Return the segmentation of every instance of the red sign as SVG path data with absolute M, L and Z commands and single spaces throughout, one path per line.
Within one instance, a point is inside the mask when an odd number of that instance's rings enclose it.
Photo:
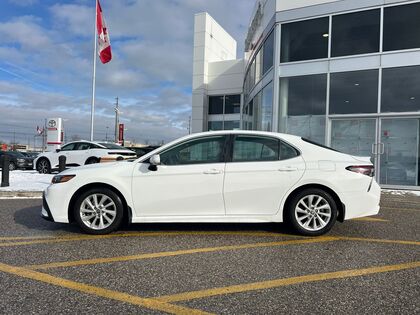
M 119 134 L 118 141 L 121 145 L 124 141 L 124 124 L 119 124 Z
M 1 151 L 7 151 L 7 144 L 2 144 L 1 147 Z

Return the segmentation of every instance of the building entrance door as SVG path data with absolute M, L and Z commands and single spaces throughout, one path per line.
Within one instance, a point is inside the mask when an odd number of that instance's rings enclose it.
M 379 144 L 382 149 L 380 159 L 380 171 L 379 182 L 383 187 L 390 186 L 394 187 L 403 186 L 419 186 L 419 125 L 420 119 L 416 118 L 381 118 L 380 126 L 380 140 Z
M 387 188 L 419 188 L 420 184 L 420 153 L 420 118 L 348 118 L 344 119 L 331 119 L 331 131 L 330 146 L 335 149 L 348 154 L 360 156 L 370 156 L 375 166 L 376 179 L 381 186 Z

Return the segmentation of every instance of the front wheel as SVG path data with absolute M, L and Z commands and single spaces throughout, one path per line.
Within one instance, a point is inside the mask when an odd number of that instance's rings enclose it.
M 106 188 L 98 188 L 96 189 L 92 189 L 80 195 L 76 202 L 73 210 L 74 212 L 74 217 L 81 229 L 90 234 L 107 234 L 117 229 L 121 224 L 123 217 L 123 205 L 119 196 L 111 190 Z
M 332 228 L 336 221 L 337 217 L 337 206 L 332 196 L 323 190 L 314 188 L 312 189 L 306 189 L 294 196 L 288 206 L 285 212 L 285 217 L 287 221 L 292 227 L 296 231 L 300 234 L 308 236 L 317 236 L 325 234 Z
M 37 163 L 36 168 L 39 173 L 44 174 L 50 174 L 51 172 L 51 166 L 49 161 L 45 158 L 41 158 Z

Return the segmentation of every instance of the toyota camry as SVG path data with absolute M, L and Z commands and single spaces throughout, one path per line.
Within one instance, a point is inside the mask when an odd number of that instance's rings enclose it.
M 297 136 L 275 133 L 251 131 L 220 131 L 193 134 L 174 141 L 151 152 L 134 161 L 89 165 L 67 170 L 53 177 L 51 185 L 44 191 L 41 215 L 48 220 L 63 223 L 77 223 L 86 233 L 103 234 L 116 230 L 124 220 L 130 223 L 155 222 L 286 222 L 298 233 L 311 236 L 321 235 L 329 231 L 337 221 L 373 215 L 379 212 L 380 188 L 374 178 L 374 168 L 368 157 L 359 157 L 342 153 Z

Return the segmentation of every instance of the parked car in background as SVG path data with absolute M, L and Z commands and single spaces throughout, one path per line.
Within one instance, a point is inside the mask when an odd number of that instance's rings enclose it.
M 29 157 L 33 159 L 34 159 L 41 153 L 39 152 L 34 152 L 29 151 L 25 152 L 20 152 L 27 157 Z
M 27 157 L 25 155 L 18 151 L 0 151 L 0 158 L 5 155 L 9 156 L 9 169 L 12 171 L 18 169 L 22 169 L 24 170 L 29 169 L 33 169 L 33 158 Z M 0 164 L 0 168 L 2 167 Z
M 336 151 L 297 136 L 275 133 L 238 130 L 200 133 L 184 137 L 161 147 L 131 163 L 111 163 L 87 166 L 76 169 L 67 170 L 54 177 L 51 184 L 44 192 L 41 214 L 46 219 L 63 223 L 76 222 L 86 233 L 105 234 L 117 229 L 124 218 L 132 223 L 153 222 L 256 222 L 287 222 L 300 234 L 314 236 L 325 234 L 331 229 L 337 220 L 342 222 L 354 218 L 375 215 L 379 212 L 380 188 L 374 178 L 374 168 L 369 157 L 358 157 Z
M 65 144 L 62 148 L 52 152 L 45 152 L 38 155 L 34 162 L 34 166 L 39 173 L 51 173 L 52 170 L 58 169 L 59 163 L 59 156 L 66 156 L 66 167 L 74 167 L 89 164 L 99 163 L 102 157 L 109 156 L 115 157 L 115 160 L 136 159 L 136 153 L 114 143 L 83 141 L 77 141 Z
M 126 148 L 135 152 L 138 158 L 153 151 L 160 147 L 161 146 L 147 146 L 143 147 L 126 147 Z

